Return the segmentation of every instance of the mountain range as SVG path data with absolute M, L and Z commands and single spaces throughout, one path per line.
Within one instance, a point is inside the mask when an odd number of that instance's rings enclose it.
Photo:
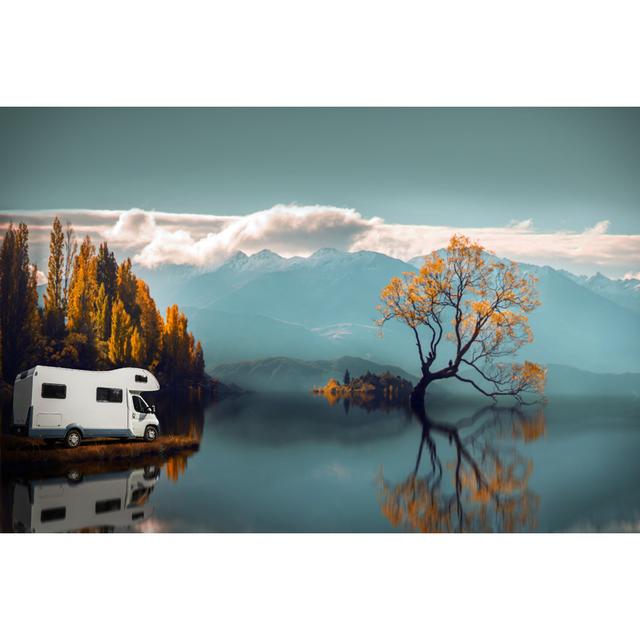
M 303 360 L 336 360 L 346 355 L 400 367 L 414 376 L 419 370 L 415 346 L 407 328 L 397 323 L 386 325 L 382 337 L 374 323 L 380 291 L 391 277 L 415 270 L 420 258 L 405 262 L 380 253 L 364 251 L 350 253 L 333 249 L 322 249 L 307 257 L 285 258 L 268 250 L 251 255 L 239 252 L 215 269 L 205 272 L 189 267 L 166 266 L 153 270 L 138 267 L 135 271 L 149 283 L 152 294 L 161 308 L 174 302 L 187 310 L 190 328 L 203 343 L 207 365 L 210 370 L 222 364 L 281 357 Z M 601 274 L 588 278 L 546 266 L 521 265 L 522 269 L 536 275 L 541 306 L 529 315 L 535 341 L 521 350 L 520 357 L 547 364 L 557 364 L 600 373 L 640 372 L 640 280 L 611 280 Z M 450 357 L 446 345 L 442 352 L 443 361 Z
M 213 376 L 227 383 L 233 383 L 253 391 L 265 391 L 269 392 L 296 391 L 307 392 L 318 386 L 324 386 L 331 377 L 342 382 L 346 371 L 354 378 L 369 372 L 379 374 L 387 372 L 415 383 L 418 379 L 397 366 L 380 364 L 360 358 L 346 356 L 333 360 L 322 360 L 310 361 L 281 357 L 217 365 L 211 371 Z

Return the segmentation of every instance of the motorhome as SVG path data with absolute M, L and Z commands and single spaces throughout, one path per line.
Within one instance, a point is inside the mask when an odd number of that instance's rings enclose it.
M 15 484 L 12 497 L 12 532 L 31 532 L 126 531 L 138 526 L 150 517 L 154 509 L 147 503 L 160 474 L 159 466 L 148 466 L 142 469 L 104 473 L 83 478 L 78 472 L 71 471 L 64 477 L 25 481 L 21 481 Z
M 15 378 L 13 398 L 13 425 L 16 432 L 32 437 L 64 441 L 69 448 L 77 447 L 83 438 L 102 437 L 143 438 L 149 441 L 155 440 L 159 434 L 159 424 L 154 407 L 147 404 L 140 393 L 158 391 L 160 386 L 155 376 L 146 370 L 138 368 L 124 368 L 108 371 L 89 371 L 39 365 L 20 374 Z

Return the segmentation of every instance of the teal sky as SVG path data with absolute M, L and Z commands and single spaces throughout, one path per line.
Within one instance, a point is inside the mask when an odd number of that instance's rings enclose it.
M 66 208 L 117 209 L 139 208 L 162 211 L 244 215 L 279 203 L 319 204 L 355 208 L 367 217 L 380 216 L 389 222 L 481 226 L 504 225 L 515 219 L 532 218 L 537 229 L 585 229 L 604 219 L 611 220 L 611 233 L 632 234 L 640 233 L 640 109 L 84 109 L 0 109 L 0 211 Z

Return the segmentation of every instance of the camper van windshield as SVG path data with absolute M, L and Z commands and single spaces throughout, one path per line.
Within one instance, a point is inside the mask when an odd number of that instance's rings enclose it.
M 148 412 L 149 408 L 147 404 L 141 396 L 133 395 L 132 399 L 135 410 L 142 413 Z

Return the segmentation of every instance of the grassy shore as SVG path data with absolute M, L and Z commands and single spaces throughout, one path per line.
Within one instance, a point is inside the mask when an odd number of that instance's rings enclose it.
M 85 442 L 75 449 L 68 449 L 61 445 L 52 446 L 43 440 L 2 434 L 0 438 L 0 457 L 3 468 L 14 467 L 61 465 L 84 462 L 100 462 L 124 460 L 131 461 L 138 460 L 142 461 L 152 457 L 164 459 L 182 452 L 198 450 L 200 438 L 189 435 L 171 435 L 161 436 L 153 442 L 139 441 L 93 440 Z

